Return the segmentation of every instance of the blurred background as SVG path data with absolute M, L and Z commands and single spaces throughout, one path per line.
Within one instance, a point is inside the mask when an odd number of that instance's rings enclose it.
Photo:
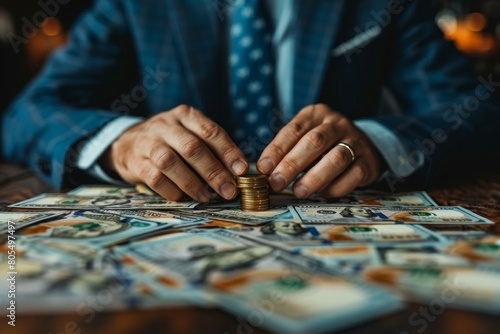
M 94 0 L 59 0 L 63 5 L 55 0 L 0 0 L 0 77 L 2 90 L 0 94 L 0 113 L 7 106 L 12 98 L 42 67 L 47 57 L 52 51 L 65 43 L 67 32 L 82 11 L 91 6 Z M 496 78 L 500 78 L 500 0 L 434 0 L 439 10 L 436 21 L 445 34 L 447 38 L 454 41 L 459 49 L 473 59 L 479 72 L 485 75 L 493 73 Z

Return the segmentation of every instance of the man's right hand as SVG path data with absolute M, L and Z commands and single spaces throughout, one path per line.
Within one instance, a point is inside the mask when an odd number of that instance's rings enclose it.
M 233 199 L 237 194 L 236 184 L 233 175 L 241 175 L 247 172 L 248 164 L 242 152 L 221 127 L 197 110 L 188 106 L 182 105 L 174 109 L 154 116 L 147 120 L 132 127 L 122 134 L 112 145 L 103 159 L 107 169 L 117 172 L 124 180 L 132 184 L 144 183 L 157 193 L 167 199 L 175 201 L 183 198 L 186 194 L 195 200 L 201 202 L 207 202 L 211 197 L 210 187 L 226 199 Z

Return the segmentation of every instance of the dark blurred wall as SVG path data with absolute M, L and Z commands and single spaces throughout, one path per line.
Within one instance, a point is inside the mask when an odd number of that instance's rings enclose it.
M 66 4 L 62 5 L 53 0 L 0 0 L 0 113 L 4 110 L 14 96 L 40 69 L 48 56 L 54 49 L 61 46 L 65 41 L 67 32 L 83 10 L 91 6 L 94 0 L 71 0 Z M 30 24 L 35 30 L 30 29 Z M 47 16 L 48 20 L 44 20 Z
M 438 16 L 437 21 L 448 37 L 456 42 L 458 48 L 471 57 L 474 61 L 478 72 L 485 76 L 493 75 L 496 80 L 500 79 L 500 0 L 437 0 L 438 5 L 443 9 Z

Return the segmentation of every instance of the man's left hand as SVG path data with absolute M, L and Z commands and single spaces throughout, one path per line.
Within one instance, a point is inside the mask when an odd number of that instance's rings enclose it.
M 380 160 L 379 153 L 366 135 L 362 132 L 346 117 L 323 104 L 317 104 L 306 107 L 287 124 L 264 150 L 257 164 L 259 172 L 270 175 L 269 180 L 271 187 L 278 192 L 288 186 L 300 173 L 305 172 L 303 176 L 294 183 L 293 190 L 295 195 L 300 198 L 306 198 L 316 192 L 325 197 L 343 197 L 359 186 L 366 186 L 378 179 L 380 172 Z M 343 142 L 346 146 L 338 145 Z

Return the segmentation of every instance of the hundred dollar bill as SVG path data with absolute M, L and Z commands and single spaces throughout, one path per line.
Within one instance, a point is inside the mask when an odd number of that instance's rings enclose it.
M 72 190 L 67 193 L 68 195 L 84 197 L 100 197 L 104 196 L 127 197 L 140 197 L 145 195 L 137 191 L 135 187 L 125 187 L 109 185 L 82 185 Z
M 490 235 L 473 240 L 461 240 L 456 242 L 447 248 L 446 252 L 449 254 L 461 257 L 477 265 L 495 267 L 500 268 L 500 236 L 496 235 Z
M 15 227 L 15 230 L 17 230 L 44 220 L 63 215 L 66 212 L 60 212 L 55 211 L 51 212 L 0 212 L 0 235 L 7 233 L 8 229 L 9 222 L 14 223 Z
M 445 252 L 445 245 L 435 246 L 421 246 L 417 247 L 410 245 L 400 245 L 384 246 L 377 246 L 376 249 L 380 257 L 380 263 L 388 265 L 399 266 L 463 266 L 472 265 L 472 262 L 462 257 Z
M 500 271 L 490 270 L 465 266 L 413 265 L 411 266 L 382 266 L 369 268 L 363 273 L 363 277 L 369 281 L 388 286 L 404 293 L 407 298 L 421 302 L 436 304 L 436 309 L 455 308 L 462 308 L 487 313 L 500 314 Z
M 389 225 L 383 224 L 352 224 L 348 225 L 342 224 L 301 224 L 297 223 L 292 227 L 286 227 L 278 222 L 271 222 L 251 231 L 234 232 L 245 237 L 278 247 L 282 245 L 289 247 L 303 247 L 316 246 L 328 244 L 342 244 L 357 243 L 380 244 L 415 244 L 419 245 L 430 244 L 438 244 L 445 243 L 446 239 L 439 235 L 419 225 L 413 225 L 393 224 Z
M 308 223 L 355 223 L 372 222 L 376 223 L 399 222 L 407 224 L 494 224 L 493 222 L 470 211 L 458 206 L 442 207 L 380 207 L 356 206 L 313 205 L 302 205 L 294 207 L 302 221 Z
M 74 243 L 87 243 L 100 246 L 106 246 L 135 237 L 160 230 L 168 229 L 170 225 L 157 222 L 147 221 L 110 214 L 85 211 L 76 211 L 63 217 L 52 219 L 27 227 L 19 232 L 20 235 L 32 240 L 47 239 L 53 239 L 70 241 Z
M 238 248 L 208 255 L 202 259 L 203 267 L 211 268 L 204 280 L 206 287 L 216 292 L 216 302 L 225 309 L 235 314 L 252 325 L 255 318 L 259 318 L 259 324 L 275 332 L 284 333 L 308 333 L 322 331 L 327 332 L 344 328 L 398 309 L 401 305 L 397 297 L 380 288 L 354 280 L 349 281 L 325 270 L 317 261 L 310 261 L 300 256 L 262 245 L 250 247 Z M 233 233 L 225 231 L 225 236 L 230 237 Z
M 346 225 L 332 224 L 329 226 L 321 224 L 315 226 L 320 232 L 322 238 L 332 242 L 341 243 L 360 242 L 378 244 L 397 244 L 412 243 L 421 245 L 426 244 L 444 243 L 446 240 L 437 234 L 419 225 L 404 225 L 400 224 L 390 225 L 368 224 L 356 225 Z
M 393 193 L 387 193 L 372 191 L 354 191 L 345 197 L 337 199 L 330 199 L 326 200 L 329 204 L 350 205 L 375 206 L 422 207 L 438 207 L 437 203 L 425 191 L 415 192 Z
M 86 314 L 95 310 L 88 301 L 95 300 L 96 296 L 104 298 L 97 304 L 100 311 L 106 310 L 125 309 L 133 307 L 146 307 L 154 297 L 154 290 L 148 284 L 127 273 L 119 266 L 102 265 L 97 267 L 88 264 L 84 266 L 77 261 L 72 262 L 57 250 L 44 249 L 42 255 L 35 252 L 43 250 L 39 248 L 31 250 L 24 249 L 16 253 L 16 273 L 14 281 L 8 273 L 12 271 L 6 256 L 0 253 L 0 291 L 9 291 L 9 286 L 15 283 L 16 287 L 15 292 L 16 310 L 19 314 L 28 313 L 57 313 L 66 312 L 71 309 L 76 310 L 81 314 Z M 0 307 L 4 308 L 9 306 L 7 298 L 0 298 Z M 92 251 L 88 249 L 83 251 L 85 257 L 99 256 L 96 254 L 90 255 Z M 69 249 L 65 246 L 65 250 Z
M 373 191 L 355 191 L 344 197 L 340 198 L 323 198 L 317 195 L 314 195 L 307 199 L 298 199 L 291 193 L 285 192 L 271 195 L 271 203 L 274 205 L 312 205 L 325 204 L 341 206 L 346 205 L 353 206 L 376 206 L 431 207 L 438 207 L 437 203 L 424 191 L 418 192 L 388 193 Z
M 259 245 L 237 235 L 221 230 L 192 230 L 192 231 L 162 236 L 115 247 L 115 251 L 123 263 L 131 264 L 139 271 L 150 277 L 149 282 L 163 291 L 162 295 L 173 297 L 179 300 L 187 300 L 198 305 L 206 304 L 208 296 L 206 291 L 202 289 L 206 283 L 207 277 L 216 271 L 237 268 L 260 258 L 273 251 L 272 247 Z
M 186 209 L 195 207 L 198 203 L 193 201 L 181 202 L 177 202 L 169 201 L 159 197 L 153 197 L 149 196 L 141 197 L 121 197 L 113 196 L 91 197 L 85 197 L 62 194 L 43 194 L 36 197 L 11 205 L 10 207 L 38 209 L 58 209 L 81 210 L 116 209 L 126 210 L 149 209 Z
M 166 211 L 142 210 L 120 210 L 116 209 L 114 210 L 99 210 L 98 212 L 108 213 L 113 214 L 119 215 L 124 217 L 135 218 L 147 221 L 158 222 L 164 224 L 168 224 L 169 227 L 185 227 L 199 225 L 210 222 L 210 220 L 201 217 L 197 217 L 184 215 L 179 215 L 172 212 Z
M 227 207 L 213 208 L 202 210 L 194 210 L 186 211 L 180 210 L 175 212 L 181 215 L 186 215 L 202 217 L 212 220 L 218 220 L 244 224 L 247 225 L 259 225 L 275 220 L 300 221 L 292 206 L 284 206 L 272 207 L 270 210 L 257 212 L 250 212 L 242 211 L 239 206 L 234 206 L 232 207 Z

